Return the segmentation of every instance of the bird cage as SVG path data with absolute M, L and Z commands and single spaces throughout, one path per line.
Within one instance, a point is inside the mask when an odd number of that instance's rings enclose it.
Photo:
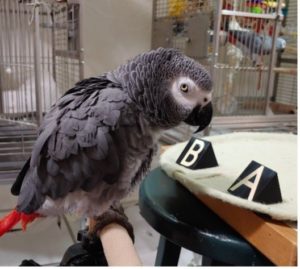
M 153 13 L 152 36 L 152 48 L 154 49 L 160 47 L 170 47 L 179 49 L 187 55 L 198 60 L 204 59 L 208 56 L 209 30 L 212 14 L 213 6 L 212 1 L 202 0 L 153 0 Z
M 214 37 L 215 37 L 214 48 L 213 74 L 214 80 L 214 99 L 215 115 L 224 116 L 265 115 L 270 112 L 270 100 L 274 90 L 274 83 L 276 59 L 277 55 L 285 50 L 287 43 L 285 39 L 279 36 L 280 26 L 284 17 L 282 11 L 285 6 L 283 0 L 271 1 L 243 0 L 239 1 L 235 0 L 226 0 L 222 1 L 218 1 L 218 7 L 216 13 Z
M 286 6 L 283 11 L 285 15 L 282 27 L 280 31 L 281 36 L 287 41 L 287 46 L 283 52 L 278 53 L 277 57 L 276 68 L 279 70 L 283 70 L 286 72 L 278 72 L 275 74 L 274 91 L 272 97 L 272 102 L 271 104 L 275 113 L 295 113 L 297 106 L 297 61 L 297 35 L 298 37 L 297 28 L 297 0 L 290 0 L 286 2 Z
M 292 69 L 285 63 L 284 68 L 277 66 L 277 56 L 285 53 L 291 41 L 279 35 L 284 16 L 284 11 L 287 7 L 285 1 L 281 0 L 239 0 L 189 1 L 173 1 L 161 0 L 154 1 L 153 16 L 152 47 L 175 47 L 199 61 L 212 71 L 213 83 L 213 97 L 214 117 L 212 126 L 243 128 L 247 125 L 253 128 L 264 125 L 269 127 L 285 121 L 289 124 L 295 124 L 296 118 L 283 116 L 275 118 L 265 117 L 274 113 L 274 100 L 281 102 L 285 98 L 284 102 L 295 102 L 297 95 L 295 79 L 295 64 Z M 193 129 L 183 125 L 164 133 L 163 142 L 171 143 L 188 139 L 192 134 Z M 290 94 L 288 98 L 283 89 L 282 84 L 289 77 Z M 209 42 L 213 35 L 213 45 Z M 290 0 L 289 4 L 296 2 L 296 0 Z
M 64 91 L 71 87 L 76 82 L 82 78 L 82 74 L 81 53 L 79 41 L 79 4 L 53 1 L 4 0 L 0 0 L 0 113 L 1 117 L 6 119 L 23 121 L 28 123 L 39 124 L 43 115 Z

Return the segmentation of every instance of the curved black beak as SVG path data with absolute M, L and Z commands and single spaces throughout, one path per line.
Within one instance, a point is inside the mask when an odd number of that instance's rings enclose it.
M 199 132 L 203 130 L 210 124 L 212 117 L 213 113 L 212 104 L 211 102 L 204 107 L 198 106 L 195 108 L 194 108 L 192 112 L 184 122 L 190 125 L 195 126 L 199 126 L 195 133 Z

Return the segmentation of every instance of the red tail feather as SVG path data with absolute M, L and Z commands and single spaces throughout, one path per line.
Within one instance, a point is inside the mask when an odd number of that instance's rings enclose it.
M 25 230 L 28 223 L 32 222 L 35 218 L 40 217 L 41 215 L 37 213 L 26 214 L 21 212 L 19 212 L 15 209 L 12 211 L 2 219 L 0 221 L 0 237 L 4 234 L 9 231 L 20 221 L 21 221 L 22 225 L 22 229 Z

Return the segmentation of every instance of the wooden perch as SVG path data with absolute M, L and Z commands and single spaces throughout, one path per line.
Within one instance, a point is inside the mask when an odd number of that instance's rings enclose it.
M 273 68 L 273 71 L 277 73 L 280 73 L 293 75 L 297 75 L 297 68 L 293 68 L 281 67 L 277 67 Z

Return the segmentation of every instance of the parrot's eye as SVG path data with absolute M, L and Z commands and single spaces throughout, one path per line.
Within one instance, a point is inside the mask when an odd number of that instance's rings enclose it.
M 184 83 L 180 85 L 180 89 L 181 91 L 186 93 L 186 91 L 187 93 L 189 89 L 187 84 Z

